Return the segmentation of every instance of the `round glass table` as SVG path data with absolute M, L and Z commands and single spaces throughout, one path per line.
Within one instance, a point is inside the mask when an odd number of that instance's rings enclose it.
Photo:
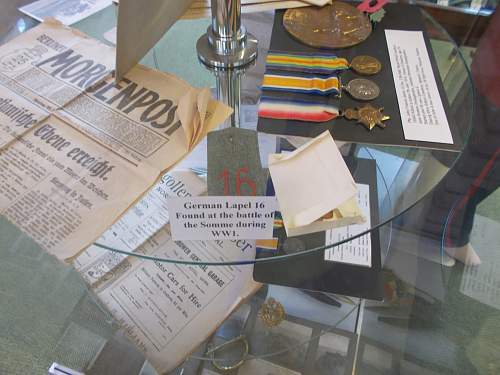
M 395 339 L 380 340 L 372 312 L 388 303 L 389 287 L 396 283 L 394 264 L 394 247 L 417 247 L 417 238 L 400 235 L 403 228 L 410 227 L 412 213 L 446 175 L 460 156 L 460 151 L 445 151 L 428 148 L 345 142 L 336 143 L 355 179 L 362 173 L 364 162 L 373 167 L 373 173 L 364 178 L 367 185 L 376 186 L 376 215 L 371 217 L 369 229 L 328 242 L 304 241 L 291 237 L 279 242 L 278 255 L 244 259 L 200 257 L 194 260 L 181 252 L 175 256 L 158 256 L 142 250 L 128 251 L 124 248 L 107 246 L 97 241 L 92 249 L 102 261 L 136 259 L 188 272 L 199 267 L 219 267 L 232 270 L 259 266 L 264 274 L 271 275 L 279 269 L 289 276 L 288 287 L 265 282 L 249 299 L 241 301 L 230 316 L 219 321 L 217 330 L 202 342 L 172 374 L 213 374 L 240 364 L 228 373 L 257 374 L 398 373 L 397 360 L 401 357 L 418 371 L 419 359 L 413 361 L 396 345 L 407 332 L 404 324 L 390 333 Z M 87 284 L 73 266 L 63 264 L 44 252 L 29 238 L 2 217 L 0 221 L 0 295 L 2 300 L 0 318 L 0 373 L 12 374 L 43 373 L 55 362 L 87 374 L 148 374 L 156 372 L 127 334 L 127 329 L 98 298 L 99 285 Z M 273 26 L 274 12 L 243 14 L 243 24 L 260 41 L 256 64 L 237 71 L 212 71 L 197 61 L 196 39 L 206 31 L 209 19 L 179 20 L 143 59 L 142 64 L 177 75 L 196 87 L 210 87 L 215 96 L 234 108 L 234 114 L 223 127 L 256 128 L 260 89 Z M 380 243 L 380 270 L 377 277 L 385 302 L 370 301 L 357 291 L 334 294 L 315 290 L 308 281 L 336 272 L 331 269 L 313 269 L 309 260 L 324 256 L 325 251 L 376 233 Z M 443 86 L 449 122 L 465 148 L 472 127 L 473 91 L 466 59 L 446 31 L 423 11 L 423 20 Z M 309 138 L 258 133 L 259 148 L 241 152 L 258 152 L 263 167 L 267 166 L 267 154 L 299 148 Z M 38 23 L 15 10 L 27 1 L 3 2 L 0 7 L 7 9 L 0 36 L 0 42 L 5 43 Z M 110 45 L 104 35 L 116 25 L 117 7 L 112 5 L 72 26 Z M 175 168 L 189 170 L 206 179 L 208 155 L 221 151 L 203 143 Z M 264 317 L 263 308 L 270 305 L 283 313 L 277 325 L 269 325 Z M 436 277 L 443 277 L 442 266 L 447 259 L 440 245 L 432 256 L 439 264 Z M 403 269 L 418 276 L 419 259 L 405 260 Z M 407 291 L 419 287 L 408 282 Z M 278 303 L 278 308 L 270 302 L 270 298 Z M 431 371 L 443 369 L 438 364 Z

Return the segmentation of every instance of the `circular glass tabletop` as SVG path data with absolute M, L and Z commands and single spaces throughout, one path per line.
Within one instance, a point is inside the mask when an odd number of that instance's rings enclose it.
M 102 250 L 164 262 L 183 264 L 229 265 L 282 261 L 288 259 L 317 254 L 375 232 L 380 236 L 382 256 L 387 252 L 390 244 L 391 222 L 426 196 L 446 174 L 460 155 L 460 151 L 466 143 L 472 126 L 473 102 L 473 91 L 466 62 L 456 45 L 446 31 L 423 11 L 423 23 L 436 64 L 436 71 L 443 84 L 442 96 L 456 147 L 434 143 L 392 139 L 392 135 L 384 136 L 389 130 L 378 128 L 368 131 L 360 124 L 335 122 L 326 124 L 299 124 L 295 121 L 277 120 L 277 130 L 273 130 L 272 124 L 263 130 L 271 133 L 259 132 L 259 148 L 247 150 L 243 158 L 259 154 L 263 167 L 267 167 L 267 156 L 277 150 L 286 152 L 302 145 L 312 136 L 316 136 L 326 129 L 330 130 L 355 180 L 364 179 L 372 189 L 376 189 L 376 213 L 371 215 L 370 226 L 363 230 L 325 241 L 280 237 L 277 254 L 255 258 L 253 254 L 243 259 L 233 259 L 229 256 L 218 259 L 208 257 L 194 261 L 179 254 L 150 254 L 140 249 L 132 252 L 125 246 L 113 246 L 97 241 L 94 245 Z M 236 71 L 214 71 L 207 68 L 197 60 L 195 45 L 198 37 L 205 32 L 207 20 L 179 20 L 145 57 L 142 63 L 153 68 L 174 73 L 197 87 L 211 87 L 215 95 L 235 109 L 235 113 L 226 126 L 237 126 L 256 130 L 258 119 L 257 111 L 262 92 L 261 88 L 273 25 L 273 13 L 243 14 L 243 22 L 248 30 L 259 39 L 259 54 L 255 64 Z M 79 23 L 75 26 L 98 39 L 106 40 L 103 36 L 116 17 L 116 9 L 110 8 Z M 207 155 L 223 155 L 223 150 L 202 144 L 176 168 L 188 168 L 204 178 L 207 174 Z M 384 96 L 396 95 L 384 81 L 393 80 L 390 66 L 383 66 L 380 74 L 370 78 L 377 82 L 382 89 L 381 96 L 372 103 L 381 107 L 385 103 Z M 385 112 L 393 118 L 387 121 L 387 127 L 401 127 L 397 105 L 392 102 L 392 108 L 386 105 Z M 352 48 L 334 51 L 340 56 L 354 56 L 365 54 L 368 41 Z M 333 102 L 342 109 L 354 107 L 361 104 L 345 94 Z M 357 76 L 349 71 L 341 76 L 345 83 Z M 301 127 L 300 136 L 281 134 L 295 134 L 297 126 Z M 364 142 L 349 141 L 353 134 Z M 369 178 L 366 174 L 369 168 L 374 169 Z M 384 49 L 385 45 L 379 44 L 377 48 Z M 294 94 L 287 94 L 294 100 Z
M 85 284 L 78 274 L 39 249 L 24 235 L 9 229 L 13 226 L 1 218 L 0 229 L 2 241 L 9 246 L 2 257 L 4 289 L 17 290 L 16 295 L 2 292 L 2 317 L 17 324 L 1 326 L 7 333 L 0 336 L 0 343 L 7 337 L 5 347 L 20 358 L 11 355 L 12 373 L 46 372 L 45 356 L 75 368 L 98 367 L 103 363 L 92 360 L 107 342 L 102 358 L 115 365 L 121 362 L 131 370 L 138 351 L 125 344 L 114 316 L 95 298 L 94 289 Z M 263 288 L 232 314 L 215 332 L 208 347 L 204 344 L 185 361 L 184 365 L 187 369 L 193 361 L 211 362 L 215 360 L 222 366 L 231 366 L 242 358 L 242 345 L 221 346 L 244 334 L 249 345 L 247 360 L 265 360 L 272 357 L 275 362 L 300 368 L 303 358 L 309 358 L 312 346 L 318 348 L 311 373 L 348 373 L 357 355 L 359 319 L 365 305 L 358 299 L 271 285 Z M 415 205 L 434 189 L 460 156 L 460 151 L 440 151 L 415 145 L 399 146 L 339 141 L 338 145 L 354 178 L 359 177 L 367 163 L 373 167 L 373 173 L 366 183 L 372 188 L 376 186 L 376 215 L 368 229 L 325 245 L 325 234 L 321 233 L 311 241 L 294 238 L 283 238 L 278 256 L 231 260 L 226 257 L 192 260 L 179 253 L 168 256 L 155 256 L 143 251 L 130 252 L 120 248 L 96 244 L 94 250 L 110 257 L 134 256 L 160 263 L 174 263 L 200 266 L 205 264 L 224 266 L 297 260 L 300 265 L 301 258 L 321 254 L 324 250 L 352 241 L 369 233 L 378 233 L 383 258 L 390 250 L 392 221 Z M 176 74 L 196 87 L 210 87 L 219 98 L 235 105 L 239 126 L 252 129 L 256 127 L 261 82 L 265 69 L 265 59 L 270 41 L 273 19 L 273 13 L 244 14 L 243 22 L 250 32 L 259 38 L 259 55 L 257 63 L 236 76 L 208 70 L 197 61 L 195 46 L 197 38 L 206 31 L 208 20 L 179 20 L 141 62 L 145 65 Z M 430 38 L 443 86 L 450 124 L 464 146 L 472 126 L 472 88 L 466 64 L 460 52 L 444 29 L 424 13 L 425 29 Z M 112 6 L 74 25 L 95 38 L 105 41 L 103 35 L 116 23 L 116 8 Z M 303 138 L 259 133 L 259 155 L 265 168 L 268 154 L 277 151 L 265 145 L 279 146 L 281 150 L 292 150 L 308 140 Z M 287 315 L 286 320 L 275 328 L 268 328 L 258 314 L 269 295 L 283 303 Z M 207 154 L 213 151 L 204 143 L 177 168 L 188 168 L 204 179 L 207 173 Z M 3 42 L 37 24 L 27 17 L 19 17 L 3 34 Z M 31 347 L 22 353 L 9 340 L 30 341 Z M 107 357 L 114 347 L 127 350 L 128 355 L 119 358 Z M 38 322 L 44 322 L 48 333 L 42 334 Z M 335 353 L 322 348 L 332 344 L 338 349 Z M 304 266 L 305 277 L 313 271 Z M 302 320 L 294 316 L 310 317 L 311 321 Z M 26 308 L 30 302 L 37 308 Z
M 267 167 L 268 153 L 292 151 L 326 129 L 330 130 L 355 180 L 360 181 L 375 193 L 369 225 L 363 230 L 327 239 L 325 231 L 310 238 L 288 237 L 280 232 L 277 252 L 270 256 L 246 257 L 200 257 L 194 260 L 181 252 L 154 254 L 148 253 L 147 246 L 139 246 L 134 252 L 125 246 L 106 244 L 98 240 L 94 245 L 95 251 L 112 252 L 119 256 L 133 256 L 163 262 L 183 264 L 230 265 L 280 261 L 322 253 L 327 250 L 375 232 L 380 239 L 382 258 L 388 252 L 391 235 L 391 222 L 426 196 L 446 174 L 460 154 L 472 126 L 472 87 L 466 64 L 458 48 L 443 28 L 423 11 L 423 22 L 436 63 L 436 71 L 443 84 L 443 98 L 456 148 L 423 142 L 403 140 L 399 146 L 394 145 L 387 129 L 375 128 L 370 132 L 361 125 L 339 120 L 332 123 L 315 125 L 279 120 L 277 128 L 269 133 L 259 132 L 259 148 L 241 149 L 244 158 L 259 154 L 263 168 Z M 247 29 L 259 39 L 259 53 L 256 63 L 238 71 L 212 71 L 198 61 L 195 47 L 197 38 L 205 32 L 208 20 L 179 20 L 144 58 L 142 63 L 153 68 L 174 73 L 196 87 L 211 87 L 214 95 L 234 108 L 233 117 L 221 127 L 236 126 L 255 130 L 259 120 L 257 114 L 266 59 L 269 48 L 273 25 L 273 13 L 256 13 L 243 15 L 243 22 Z M 112 6 L 72 26 L 109 44 L 109 30 L 116 22 L 116 6 Z M 202 143 L 175 168 L 191 170 L 202 178 L 206 178 L 208 155 L 222 152 L 218 148 Z M 386 97 L 395 95 L 384 82 L 392 79 L 391 66 L 383 66 L 379 75 L 372 77 L 382 89 L 380 97 L 372 105 L 383 107 Z M 33 26 L 35 22 L 23 16 L 17 20 L 2 38 L 7 40 Z M 351 48 L 335 51 L 338 55 L 349 57 L 365 54 L 369 40 Z M 385 113 L 392 117 L 387 123 L 387 127 L 400 127 L 398 107 L 385 107 Z M 346 94 L 334 102 L 341 110 L 360 105 Z M 348 70 L 341 78 L 346 82 L 357 76 Z M 352 142 L 353 134 L 363 142 Z M 386 49 L 385 45 L 379 44 L 380 49 Z M 267 122 L 276 120 L 259 119 Z M 301 135 L 281 135 L 281 133 Z

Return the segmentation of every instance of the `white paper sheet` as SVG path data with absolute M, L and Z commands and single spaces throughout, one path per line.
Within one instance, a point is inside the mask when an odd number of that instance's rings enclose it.
M 434 75 L 422 32 L 418 31 L 390 30 L 385 30 L 386 37 L 391 64 L 399 106 L 403 127 L 404 135 L 407 140 L 425 141 L 430 142 L 453 144 L 453 139 Z
M 484 263 L 479 266 L 466 266 L 463 273 L 460 288 L 461 293 L 489 306 L 500 309 L 500 276 L 498 276 L 498 270 L 500 266 L 500 262 L 496 261 L 489 263 Z
M 269 168 L 287 233 L 293 228 L 309 225 L 356 195 L 356 185 L 344 161 L 329 132 L 326 131 L 306 144 L 288 154 L 269 154 Z
M 371 267 L 371 235 L 369 233 L 353 240 L 325 251 L 324 259 L 328 261 L 333 261 Z M 326 245 L 330 245 L 368 230 L 371 226 L 370 215 L 369 185 L 363 184 L 357 184 L 358 189 L 357 200 L 359 206 L 366 220 L 364 223 L 351 225 L 340 228 L 335 228 L 326 232 Z
M 65 25 L 71 25 L 111 5 L 111 0 L 39 0 L 19 8 L 20 11 L 37 20 L 42 21 L 48 17 L 52 17 L 58 20 Z

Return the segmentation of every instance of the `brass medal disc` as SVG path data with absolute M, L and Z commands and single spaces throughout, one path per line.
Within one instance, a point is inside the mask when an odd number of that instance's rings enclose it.
M 259 315 L 262 320 L 266 326 L 271 327 L 277 326 L 284 320 L 285 316 L 285 312 L 284 308 L 282 304 L 271 297 L 266 300 L 261 307 L 259 311 Z
M 335 0 L 332 4 L 320 8 L 316 7 L 312 7 L 289 9 L 285 12 L 283 23 L 286 30 L 294 37 L 300 41 L 310 46 L 320 48 L 341 48 L 350 47 L 358 44 L 365 40 L 371 33 L 372 27 L 368 17 L 352 5 Z
M 379 60 L 371 56 L 361 55 L 354 58 L 351 62 L 350 67 L 357 73 L 363 75 L 373 75 L 379 73 L 381 69 L 381 64 Z
M 380 95 L 380 89 L 376 83 L 372 81 L 366 79 L 360 78 L 351 80 L 344 89 L 355 99 L 363 101 L 367 101 L 375 99 Z

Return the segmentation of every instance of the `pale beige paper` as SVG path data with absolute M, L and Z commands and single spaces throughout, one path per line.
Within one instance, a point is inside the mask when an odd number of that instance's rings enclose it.
M 103 72 L 96 76 L 104 77 L 114 69 L 114 48 L 108 46 L 83 34 L 79 31 L 64 26 L 56 20 L 47 19 L 44 23 L 20 35 L 10 42 L 0 46 L 0 84 L 17 94 L 24 97 L 33 104 L 48 111 L 53 111 L 71 101 L 84 90 L 84 86 L 59 79 L 59 74 L 53 75 L 54 71 L 61 69 L 66 65 L 62 60 L 56 61 L 50 61 L 49 59 L 67 51 L 66 62 L 78 55 L 82 56 L 81 60 L 98 60 L 99 64 L 103 66 Z M 49 61 L 39 66 L 37 66 L 45 61 Z
M 222 266 L 202 267 L 185 265 L 181 266 L 129 257 L 115 273 L 114 277 L 101 285 L 97 292 L 98 297 L 112 313 L 129 336 L 144 353 L 159 373 L 165 373 L 175 368 L 223 322 L 231 312 L 247 298 L 258 290 L 262 284 L 253 281 L 253 266 Z M 242 252 L 235 242 L 224 241 L 221 247 L 214 243 L 206 247 L 199 241 L 175 242 L 171 240 L 169 231 L 167 226 L 137 250 L 142 253 L 164 259 L 176 258 L 182 260 L 192 259 L 195 255 L 203 260 L 222 261 L 249 260 L 255 258 L 255 249 L 253 245 Z M 188 299 L 193 293 L 202 306 L 198 307 Z M 211 274 L 224 281 L 224 286 L 218 286 Z M 173 291 L 182 299 L 165 297 Z M 188 289 L 186 295 L 179 291 L 182 284 Z M 185 316 L 175 309 L 179 306 L 185 311 Z M 189 255 L 186 254 L 185 248 L 189 249 Z M 162 279 L 166 281 L 158 283 Z
M 146 163 L 158 170 L 158 175 L 177 163 L 199 142 L 200 138 L 193 140 L 191 135 L 195 132 L 203 136 L 224 121 L 233 110 L 213 100 L 206 89 L 196 89 L 174 75 L 157 71 L 137 64 L 126 75 L 120 85 L 122 89 L 112 88 L 99 95 L 107 101 L 95 100 L 98 92 L 82 94 L 58 112 L 61 116 L 69 119 L 84 133 L 117 152 L 124 158 L 137 165 Z M 152 106 L 161 101 L 168 101 L 172 103 L 169 111 L 154 121 L 161 123 L 169 121 L 169 125 L 164 128 L 155 127 L 153 123 L 141 120 L 149 106 L 139 107 L 125 114 L 131 104 L 120 109 L 121 98 L 109 103 L 113 98 L 127 90 L 135 87 L 135 92 L 145 89 L 143 96 L 156 92 L 159 96 Z M 75 115 L 87 110 L 89 103 L 98 103 L 99 111 L 86 115 L 93 118 L 90 122 L 81 121 Z M 110 76 L 105 80 L 107 85 L 113 85 L 114 79 Z M 178 121 L 182 124 L 170 135 L 171 130 L 176 128 Z M 152 113 L 158 112 L 161 106 Z
M 161 285 L 171 284 L 164 291 L 175 289 L 171 279 L 180 280 L 184 275 L 196 273 L 207 275 L 210 269 L 216 272 L 223 270 L 225 274 L 233 274 L 235 278 L 218 294 L 219 289 L 207 276 L 207 284 L 194 278 L 194 284 L 185 283 L 191 292 L 198 293 L 201 288 L 212 300 L 209 304 L 205 304 L 194 320 L 186 325 L 186 317 L 175 317 L 175 311 L 166 314 L 165 323 L 173 330 L 182 327 L 170 343 L 163 348 L 150 344 L 156 338 L 152 336 L 162 331 L 168 334 L 166 329 L 158 329 L 158 321 L 142 311 L 136 309 L 125 301 L 117 305 L 116 299 L 124 299 L 119 290 L 124 286 L 130 292 L 138 290 L 130 295 L 135 301 L 140 301 L 149 295 L 139 290 L 143 285 L 137 279 L 148 280 L 144 272 L 145 268 L 150 274 L 161 271 L 157 262 L 139 260 L 135 257 L 105 250 L 93 244 L 73 262 L 76 269 L 96 292 L 101 301 L 108 307 L 125 331 L 160 372 L 170 370 L 183 360 L 189 353 L 211 334 L 240 303 L 259 288 L 260 284 L 253 281 L 251 266 L 240 266 L 207 268 L 204 274 L 199 267 L 182 265 L 181 268 L 167 264 L 161 266 L 167 271 L 163 273 Z M 142 254 L 181 259 L 223 260 L 252 259 L 256 252 L 251 242 L 239 241 L 240 249 L 235 242 L 227 241 L 219 251 L 213 248 L 200 250 L 199 244 L 184 242 L 191 252 L 189 257 L 182 251 L 176 255 L 169 253 L 168 249 L 176 245 L 171 241 L 169 226 L 165 225 L 158 229 L 157 224 L 169 216 L 164 206 L 166 196 L 202 195 L 206 190 L 206 182 L 192 172 L 175 170 L 163 176 L 160 181 L 134 208 L 130 210 L 97 241 L 112 247 L 129 251 L 136 251 Z M 153 293 L 148 296 L 154 301 L 155 306 L 165 311 L 171 308 L 172 304 L 163 293 Z M 187 305 L 190 317 L 196 313 L 196 307 Z M 143 237 L 143 233 L 155 233 L 147 238 Z M 152 284 L 148 289 L 149 293 L 155 289 Z M 131 234 L 127 240 L 127 232 Z
M 0 148 L 4 147 L 26 132 L 32 127 L 49 115 L 48 111 L 6 88 L 0 84 Z
M 338 149 L 329 132 L 326 131 L 320 135 L 291 153 L 285 154 L 269 154 L 269 168 L 287 233 L 292 228 L 297 228 L 311 224 L 355 196 L 357 190 L 353 179 Z
M 120 0 L 118 8 L 117 34 L 116 73 L 116 79 L 119 80 L 133 67 L 139 62 L 142 58 L 158 41 L 164 34 L 185 12 L 194 0 L 149 0 L 145 1 L 129 0 Z
M 211 267 L 202 272 L 202 268 L 184 265 L 180 267 L 151 261 L 143 261 L 131 256 L 108 251 L 93 245 L 78 257 L 73 264 L 78 271 L 96 292 L 101 301 L 108 307 L 125 331 L 160 372 L 167 371 L 174 367 L 215 330 L 236 306 L 259 288 L 261 284 L 253 282 L 251 266 Z M 255 255 L 255 249 L 252 242 L 243 241 L 233 242 L 229 241 L 223 242 L 223 248 L 203 248 L 201 242 L 182 242 L 190 251 L 189 255 L 171 241 L 169 224 L 157 229 L 158 217 L 149 219 L 152 213 L 163 206 L 165 196 L 176 196 L 188 194 L 195 196 L 206 193 L 206 183 L 192 172 L 174 170 L 166 175 L 146 197 L 125 215 L 97 241 L 116 248 L 162 258 L 214 260 L 238 260 L 252 259 Z M 208 296 L 212 301 L 204 306 L 190 323 L 186 324 L 188 319 L 182 316 L 175 316 L 171 302 L 165 297 L 165 293 L 155 293 L 153 284 L 147 288 L 149 294 L 138 290 L 146 279 L 144 269 L 150 274 L 159 273 L 164 281 L 159 283 L 165 291 L 176 290 L 172 280 L 180 280 L 186 275 L 196 274 L 205 279 L 208 283 L 193 277 L 194 283 L 183 283 L 192 292 L 198 293 L 202 289 L 205 293 L 200 298 Z M 158 328 L 158 321 L 143 310 L 135 309 L 120 292 L 124 286 L 135 301 L 142 301 L 145 297 L 155 301 L 154 305 L 167 313 L 164 322 L 170 329 L 178 331 L 169 344 L 164 347 L 152 344 L 160 333 L 173 336 L 168 329 Z M 220 288 L 207 276 L 210 269 L 217 274 L 221 271 L 235 276 L 219 295 Z M 188 307 L 189 316 L 193 317 L 198 309 L 186 300 L 183 307 Z M 135 238 L 127 242 L 125 232 L 136 232 Z M 143 232 L 155 232 L 149 238 L 142 237 Z M 176 249 L 177 254 L 172 254 L 171 249 Z M 117 239 L 113 232 L 120 234 Z M 164 210 L 163 215 L 168 213 Z
M 320 232 L 336 228 L 365 222 L 366 220 L 357 203 L 356 198 L 350 198 L 339 206 L 333 211 L 333 218 L 329 219 L 319 219 L 307 225 L 289 228 L 287 231 L 287 236 L 298 236 L 316 232 Z
M 168 224 L 170 219 L 167 204 L 167 197 L 180 197 L 197 196 L 206 194 L 207 188 L 207 182 L 190 170 L 175 170 L 165 174 L 135 206 L 131 208 L 96 241 L 97 244 L 124 251 L 133 252 Z M 127 258 L 126 254 L 104 250 L 101 246 L 94 244 L 89 247 L 73 261 L 73 265 L 77 271 L 81 273 L 86 282 L 96 288 L 102 283 L 102 279 L 109 279 L 110 275 L 114 273 L 116 267 Z
M 156 171 L 150 167 L 136 168 L 112 153 L 107 149 L 83 136 L 70 125 L 54 116 L 50 116 L 16 142 L 12 143 L 1 151 L 0 158 L 2 165 L 0 169 L 0 212 L 10 221 L 23 230 L 49 252 L 61 259 L 70 257 L 84 248 L 125 211 L 129 205 L 156 180 Z M 71 155 L 77 155 L 78 149 L 105 161 L 114 168 L 102 176 L 92 176 L 90 171 L 74 160 Z M 55 129 L 54 135 L 61 137 L 71 143 L 60 151 L 41 139 L 46 125 Z M 9 189 L 6 184 L 16 184 L 15 175 L 22 176 L 22 181 L 14 188 Z M 71 176 L 66 172 L 71 170 Z M 120 181 L 127 181 L 126 185 Z M 96 188 L 102 193 L 97 193 Z
M 30 111 L 38 121 L 22 129 L 12 129 L 13 118 L 0 114 L 0 141 L 3 146 L 0 153 L 0 212 L 38 242 L 44 249 L 62 259 L 78 254 L 98 237 L 166 171 L 182 159 L 204 135 L 228 117 L 232 110 L 209 98 L 206 90 L 195 89 L 176 77 L 140 66 L 134 67 L 124 80 L 116 84 L 112 77 L 114 49 L 53 21 L 48 21 L 0 47 L 0 96 L 23 110 Z M 189 114 L 186 119 L 180 120 L 177 111 Z

